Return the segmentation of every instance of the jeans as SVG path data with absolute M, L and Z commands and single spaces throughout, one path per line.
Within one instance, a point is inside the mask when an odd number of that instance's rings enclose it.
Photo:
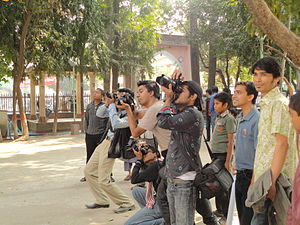
M 269 199 L 268 198 L 265 202 L 265 213 L 258 213 L 254 211 L 254 213 L 251 221 L 251 225 L 268 225 L 269 223 L 268 216 L 268 212 L 267 212 L 269 208 L 272 203 L 273 202 Z
M 240 170 L 242 171 L 237 171 L 235 187 L 236 203 L 238 214 L 239 220 L 241 225 L 249 225 L 251 224 L 251 220 L 253 216 L 253 209 L 245 206 L 245 202 L 247 198 L 247 194 L 249 186 L 251 182 L 252 174 L 252 170 Z
M 164 221 L 161 215 L 157 202 L 156 201 L 152 209 L 145 208 L 146 204 L 146 188 L 138 187 L 140 186 L 135 186 L 134 188 L 133 186 L 132 194 L 134 198 L 138 203 L 141 209 L 137 212 L 124 223 L 124 225 L 163 225 Z
M 218 225 L 217 220 L 213 214 L 212 211 L 211 205 L 209 200 L 205 199 L 203 199 L 197 198 L 196 205 L 196 211 L 202 216 L 204 224 L 211 225 Z
M 174 225 L 193 225 L 194 223 L 194 219 L 196 203 L 196 189 L 193 184 L 192 182 L 186 183 L 174 183 L 168 179 L 167 194 L 167 196 L 169 204 L 170 216 L 171 224 Z
M 170 218 L 169 206 L 167 196 L 167 180 L 162 178 L 158 186 L 157 193 L 157 201 L 161 212 L 163 219 L 164 217 L 165 225 L 171 225 Z

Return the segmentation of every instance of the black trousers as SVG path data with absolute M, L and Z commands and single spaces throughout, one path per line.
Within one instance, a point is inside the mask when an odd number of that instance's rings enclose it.
M 87 154 L 86 159 L 86 163 L 88 162 L 98 144 L 100 144 L 99 142 L 101 139 L 103 135 L 103 133 L 95 135 L 86 134 L 85 138 L 86 146 L 86 152 Z
M 210 141 L 211 135 L 211 117 L 207 115 L 206 120 L 206 125 L 207 137 L 207 141 Z
M 247 198 L 247 193 L 251 182 L 253 170 L 241 170 L 237 172 L 236 176 L 235 191 L 236 199 L 236 203 L 240 225 L 249 225 L 251 224 L 251 220 L 253 216 L 253 209 L 245 206 L 245 201 Z
M 229 204 L 230 195 L 231 189 L 227 192 L 226 191 L 222 191 L 220 192 L 216 195 L 215 200 L 217 211 L 223 214 L 226 218 L 227 216 Z M 213 153 L 212 157 L 214 158 L 212 159 L 220 159 L 224 161 L 224 165 L 225 164 L 226 158 L 227 153 Z
M 198 198 L 196 202 L 196 211 L 202 216 L 204 224 L 209 225 L 216 225 L 218 224 L 215 216 L 213 215 L 211 206 L 210 201 L 206 199 Z

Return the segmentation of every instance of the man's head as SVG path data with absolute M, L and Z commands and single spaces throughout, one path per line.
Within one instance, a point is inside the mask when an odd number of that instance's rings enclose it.
M 208 97 L 212 95 L 212 90 L 210 89 L 206 89 L 206 96 Z
M 93 100 L 100 101 L 101 101 L 104 95 L 104 91 L 102 89 L 98 88 L 94 91 L 93 96 Z
M 253 74 L 253 81 L 257 91 L 261 92 L 262 96 L 266 95 L 269 91 L 276 87 L 281 78 L 281 69 L 279 65 L 274 58 L 268 57 L 266 57 L 259 60 L 253 65 L 251 69 L 251 73 Z
M 233 105 L 236 107 L 242 107 L 249 104 L 255 104 L 258 93 L 253 83 L 254 82 L 246 81 L 242 81 L 237 83 L 236 83 L 234 92 L 233 97 Z
M 214 97 L 214 107 L 215 111 L 219 114 L 221 114 L 230 108 L 232 104 L 232 101 L 231 96 L 224 92 L 222 92 L 218 94 Z
M 118 98 L 126 94 L 130 94 L 133 99 L 134 97 L 134 92 L 127 88 L 120 88 L 117 90 L 117 94 Z
M 147 80 L 142 80 L 137 83 L 138 88 L 137 91 L 137 96 L 138 102 L 142 105 L 140 106 L 145 106 L 154 100 L 159 100 L 160 98 L 160 90 L 158 85 L 155 81 Z
M 212 86 L 211 91 L 212 89 L 212 93 L 218 93 L 218 87 L 216 86 Z
M 300 133 L 300 92 L 298 92 L 290 98 L 289 109 L 293 125 L 297 132 Z
M 180 108 L 184 108 L 187 106 L 195 106 L 201 111 L 202 111 L 201 104 L 202 93 L 202 89 L 200 87 L 196 82 L 192 81 L 183 81 L 181 87 L 182 87 L 182 91 L 178 96 L 174 103 Z

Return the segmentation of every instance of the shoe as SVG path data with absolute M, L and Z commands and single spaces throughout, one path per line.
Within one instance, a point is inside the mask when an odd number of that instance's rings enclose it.
M 111 182 L 115 182 L 115 180 L 111 175 L 110 179 L 111 177 Z
M 219 222 L 220 225 L 226 225 L 227 220 L 226 217 L 224 217 L 224 216 L 220 218 L 218 222 Z
M 129 173 L 124 179 L 124 181 L 128 181 L 131 180 L 131 175 Z
M 85 182 L 86 180 L 86 178 L 84 177 L 80 179 L 80 182 Z
M 117 209 L 113 211 L 118 214 L 118 213 L 122 213 L 133 210 L 135 209 L 135 205 L 131 205 L 133 206 L 123 207 L 125 206 L 121 206 Z
M 215 210 L 214 212 L 213 210 L 213 214 L 218 217 L 224 217 L 224 214 L 223 213 L 218 211 L 219 210 Z
M 87 206 L 85 207 L 89 209 L 102 208 L 109 208 L 109 204 L 102 204 L 104 205 L 94 203 L 92 204 L 88 204 L 84 205 Z

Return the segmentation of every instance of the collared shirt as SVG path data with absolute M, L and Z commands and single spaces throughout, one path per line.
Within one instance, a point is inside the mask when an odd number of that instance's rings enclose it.
M 204 121 L 202 113 L 193 107 L 189 106 L 182 111 L 175 112 L 173 107 L 166 107 L 162 108 L 157 117 L 158 119 L 158 126 L 162 128 L 171 130 L 171 139 L 169 144 L 167 156 L 166 161 L 166 176 L 169 178 L 176 178 L 190 171 L 195 171 L 192 167 L 183 152 L 187 150 L 193 161 L 199 159 L 200 139 L 203 131 Z
M 96 116 L 96 112 L 100 106 L 104 104 L 105 103 L 101 102 L 98 104 L 91 103 L 87 105 L 85 115 L 84 125 L 84 129 L 87 134 L 94 135 L 101 134 L 105 131 L 107 123 L 107 118 L 100 118 Z
M 238 124 L 236 134 L 235 157 L 235 165 L 237 170 L 249 169 L 252 170 L 253 168 L 254 161 L 257 142 L 258 129 L 259 113 L 258 111 L 254 106 L 251 111 L 245 116 L 247 117 L 243 117 L 242 112 L 238 117 Z
M 286 158 L 282 172 L 291 179 L 293 179 L 296 170 L 297 162 L 296 134 L 296 133 L 292 126 L 289 111 L 288 104 L 288 100 L 280 92 L 278 87 L 275 87 L 260 100 L 260 104 L 261 108 L 260 117 L 258 127 L 258 142 L 256 150 L 255 160 L 254 165 L 254 172 L 255 180 L 259 178 L 267 169 L 271 167 L 272 162 L 276 144 L 275 134 L 280 134 L 288 138 L 288 150 Z
M 228 138 L 228 134 L 231 133 L 235 133 L 236 131 L 236 121 L 234 117 L 230 114 L 228 110 L 227 110 L 217 117 L 215 128 L 212 135 L 211 146 L 213 154 L 214 153 L 225 153 L 227 152 Z

